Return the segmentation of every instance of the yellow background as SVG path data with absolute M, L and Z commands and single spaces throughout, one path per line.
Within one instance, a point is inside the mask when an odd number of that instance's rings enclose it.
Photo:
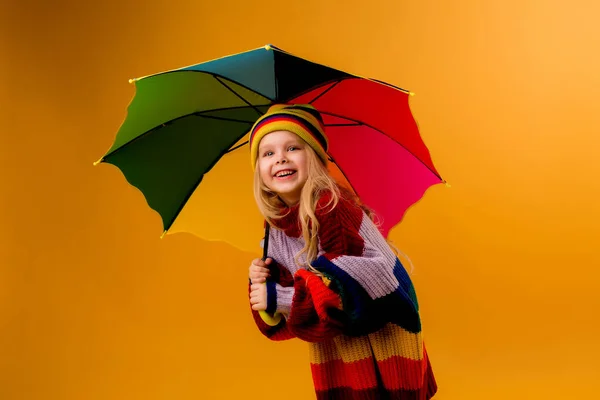
M 0 13 L 1 132 L 0 153 L 0 399 L 309 399 L 313 397 L 306 346 L 300 342 L 273 343 L 262 337 L 253 326 L 246 302 L 247 266 L 255 254 L 242 253 L 224 244 L 207 243 L 185 233 L 160 238 L 162 221 L 114 166 L 91 166 L 112 143 L 135 89 L 127 79 L 188 65 L 272 43 L 297 55 L 355 73 L 384 80 L 416 92 L 410 103 L 437 168 L 453 187 L 437 186 L 431 189 L 392 233 L 392 239 L 415 263 L 414 279 L 422 307 L 425 337 L 440 389 L 437 399 L 594 399 L 600 389 L 599 313 L 600 131 L 600 30 L 598 22 L 600 7 L 596 1 L 326 1 L 270 2 L 238 1 L 45 2 L 4 0 Z

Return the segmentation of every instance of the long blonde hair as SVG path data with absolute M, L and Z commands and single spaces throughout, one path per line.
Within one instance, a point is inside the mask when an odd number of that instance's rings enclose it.
M 317 203 L 323 193 L 331 193 L 331 198 L 325 208 L 331 210 L 337 205 L 341 196 L 352 201 L 365 212 L 368 217 L 376 224 L 376 216 L 370 209 L 360 202 L 357 196 L 351 191 L 338 185 L 334 178 L 330 175 L 326 165 L 321 161 L 314 150 L 308 144 L 305 148 L 307 156 L 307 179 L 301 191 L 298 214 L 303 239 L 305 244 L 303 248 L 294 258 L 297 266 L 305 266 L 314 273 L 321 275 L 311 264 L 318 257 L 318 239 L 319 223 L 315 214 Z M 254 175 L 254 195 L 258 208 L 268 223 L 272 225 L 275 220 L 284 218 L 287 214 L 279 214 L 286 206 L 282 199 L 265 185 L 261 178 L 259 169 L 257 164 Z M 397 255 L 399 251 L 388 239 L 388 244 Z M 300 261 L 300 257 L 305 254 L 306 261 L 304 265 Z

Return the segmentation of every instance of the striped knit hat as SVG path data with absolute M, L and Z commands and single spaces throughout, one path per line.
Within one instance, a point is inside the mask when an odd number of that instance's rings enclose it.
M 270 107 L 267 112 L 256 121 L 250 132 L 249 144 L 251 153 L 251 162 L 253 170 L 256 165 L 259 143 L 264 136 L 272 132 L 282 130 L 291 132 L 297 135 L 305 141 L 317 154 L 325 165 L 328 159 L 327 153 L 328 145 L 328 141 L 324 131 L 324 124 L 320 113 L 311 105 L 289 105 L 277 104 Z

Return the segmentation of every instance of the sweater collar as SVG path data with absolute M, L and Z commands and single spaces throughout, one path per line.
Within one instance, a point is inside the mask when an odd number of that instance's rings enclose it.
M 283 217 L 272 220 L 273 226 L 278 229 L 282 230 L 287 236 L 294 237 L 301 237 L 301 227 L 299 219 L 299 203 L 293 206 L 281 208 L 279 215 Z

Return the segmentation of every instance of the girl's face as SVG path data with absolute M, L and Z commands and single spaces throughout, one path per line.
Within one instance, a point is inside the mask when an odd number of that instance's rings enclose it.
M 301 191 L 308 178 L 307 144 L 298 136 L 288 131 L 275 131 L 264 136 L 259 144 L 258 153 L 258 168 L 260 176 L 264 184 L 272 191 L 278 194 L 281 199 L 289 206 L 299 203 Z

